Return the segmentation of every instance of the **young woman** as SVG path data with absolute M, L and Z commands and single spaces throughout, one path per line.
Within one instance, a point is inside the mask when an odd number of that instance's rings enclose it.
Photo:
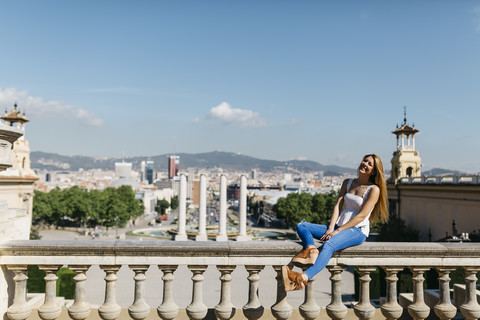
M 379 219 L 383 222 L 388 221 L 387 198 L 386 185 L 383 165 L 379 157 L 374 154 L 365 155 L 358 168 L 358 179 L 346 179 L 343 183 L 328 226 L 304 222 L 297 224 L 297 232 L 304 246 L 305 250 L 291 260 L 296 265 L 311 266 L 303 273 L 293 272 L 286 266 L 282 267 L 283 280 L 286 291 L 299 290 L 309 283 L 307 282 L 326 266 L 334 252 L 363 243 L 369 234 L 369 220 L 374 221 Z M 323 244 L 320 253 L 314 244 L 314 238 L 319 239 Z

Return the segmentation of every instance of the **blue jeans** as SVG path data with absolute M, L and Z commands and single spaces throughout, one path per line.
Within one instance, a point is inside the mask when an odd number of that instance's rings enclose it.
M 327 241 L 322 246 L 318 257 L 314 264 L 304 272 L 308 276 L 309 280 L 322 270 L 328 263 L 334 252 L 353 246 L 361 244 L 366 240 L 366 236 L 362 232 L 360 228 L 353 227 L 342 231 L 332 237 Z M 310 245 L 314 245 L 314 238 L 319 239 L 324 235 L 328 228 L 328 227 L 324 225 L 303 222 L 296 225 L 297 233 L 305 247 Z

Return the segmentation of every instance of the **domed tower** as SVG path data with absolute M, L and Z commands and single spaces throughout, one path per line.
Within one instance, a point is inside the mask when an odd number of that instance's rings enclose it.
M 35 176 L 34 172 L 30 166 L 30 150 L 28 142 L 25 138 L 25 124 L 30 121 L 25 115 L 25 113 L 21 114 L 17 107 L 17 105 L 15 102 L 13 111 L 8 112 L 6 109 L 4 115 L 0 117 L 0 118 L 4 120 L 5 125 L 13 127 L 21 130 L 23 134 L 13 145 L 13 163 L 12 168 L 8 169 L 9 173 L 4 173 L 6 174 L 22 176 Z
M 391 162 L 392 167 L 391 172 L 391 176 L 389 180 L 390 183 L 394 183 L 399 179 L 405 177 L 421 177 L 421 158 L 419 157 L 419 153 L 415 148 L 415 134 L 419 132 L 414 125 L 410 126 L 407 124 L 406 113 L 406 107 L 404 110 L 404 117 L 403 124 L 391 133 L 396 134 L 397 148 L 392 157 Z

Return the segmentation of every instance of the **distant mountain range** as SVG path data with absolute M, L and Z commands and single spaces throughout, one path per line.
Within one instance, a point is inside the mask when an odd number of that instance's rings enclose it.
M 348 168 L 332 165 L 324 165 L 313 161 L 305 160 L 297 160 L 281 161 L 260 159 L 240 154 L 229 152 L 216 151 L 212 152 L 202 153 L 197 154 L 181 153 L 177 154 L 180 158 L 180 169 L 206 169 L 221 168 L 225 170 L 248 171 L 255 169 L 265 172 L 279 171 L 292 172 L 298 171 L 303 172 L 318 172 L 323 171 L 325 176 L 337 176 L 345 173 L 354 174 L 356 169 Z M 56 171 L 60 170 L 71 171 L 76 171 L 81 168 L 86 170 L 93 169 L 114 170 L 115 162 L 120 162 L 124 159 L 118 158 L 103 158 L 84 156 L 67 156 L 51 153 L 35 151 L 31 153 L 31 168 L 36 169 L 49 170 Z M 125 162 L 131 162 L 135 171 L 140 169 L 141 161 L 150 160 L 154 160 L 154 166 L 157 171 L 168 169 L 168 154 L 144 157 L 131 157 L 125 158 Z

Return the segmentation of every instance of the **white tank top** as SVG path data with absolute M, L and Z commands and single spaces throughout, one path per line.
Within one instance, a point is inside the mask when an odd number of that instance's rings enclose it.
M 347 186 L 347 190 L 344 196 L 344 208 L 340 214 L 337 220 L 336 225 L 341 227 L 349 221 L 360 212 L 371 188 L 374 185 L 370 185 L 365 191 L 362 197 L 353 194 L 349 192 L 353 179 L 349 179 Z M 354 227 L 360 228 L 363 234 L 368 237 L 370 228 L 369 218 L 373 209 L 368 213 L 365 219 Z

